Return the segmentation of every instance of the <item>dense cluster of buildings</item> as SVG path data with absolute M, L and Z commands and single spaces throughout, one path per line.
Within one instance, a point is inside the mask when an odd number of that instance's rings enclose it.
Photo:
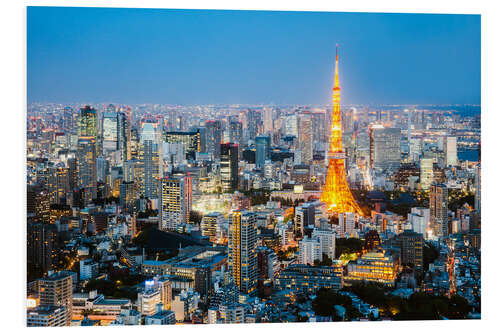
M 334 113 L 328 107 L 260 106 L 79 105 L 29 104 L 27 127 L 27 194 L 28 326 L 161 325 L 180 323 L 235 323 L 309 321 L 329 320 L 315 315 L 309 303 L 296 304 L 295 300 L 303 295 L 313 295 L 323 288 L 335 290 L 351 298 L 361 314 L 359 319 L 379 318 L 378 309 L 344 288 L 360 283 L 373 283 L 406 297 L 416 291 L 442 295 L 461 295 L 477 310 L 480 303 L 481 166 L 479 157 L 480 116 L 462 116 L 459 109 L 448 107 L 405 108 L 392 106 L 373 108 L 354 106 L 340 110 L 340 96 L 334 95 Z M 429 251 L 438 253 L 427 263 Z

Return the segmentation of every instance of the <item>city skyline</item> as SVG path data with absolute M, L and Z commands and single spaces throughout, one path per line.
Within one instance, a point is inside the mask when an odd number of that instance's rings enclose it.
M 75 46 L 69 46 L 58 55 L 69 58 L 44 68 L 48 76 L 28 65 L 28 76 L 40 82 L 56 78 L 61 89 L 46 83 L 45 99 L 59 94 L 58 103 L 27 103 L 26 114 L 26 326 L 92 326 L 208 324 L 481 319 L 481 176 L 481 105 L 396 105 L 399 97 L 420 95 L 430 104 L 431 94 L 452 96 L 463 88 L 469 92 L 481 87 L 468 77 L 475 70 L 453 77 L 454 84 L 444 85 L 446 68 L 429 68 L 431 75 L 419 67 L 428 47 L 416 56 L 415 67 L 405 68 L 410 59 L 379 61 L 358 47 L 340 46 L 328 65 L 318 61 L 309 73 L 301 56 L 309 51 L 309 58 L 328 53 L 328 47 L 285 56 L 279 44 L 266 48 L 259 42 L 254 44 L 257 59 L 250 53 L 240 58 L 217 58 L 221 48 L 204 40 L 211 53 L 195 64 L 185 53 L 151 55 L 144 49 L 136 52 L 129 47 L 142 43 L 152 50 L 163 42 L 165 11 L 137 11 L 150 19 L 140 30 L 147 36 L 140 42 L 110 16 L 106 22 L 91 9 L 81 9 L 88 14 L 71 14 L 58 21 L 58 13 L 45 12 L 48 30 L 76 19 L 87 25 L 76 34 L 69 27 L 63 40 L 82 41 L 80 54 L 71 53 Z M 252 25 L 240 16 L 295 19 L 299 13 L 250 12 L 208 12 L 176 11 L 171 27 L 180 27 L 196 16 L 219 26 L 206 28 L 209 34 L 229 22 Z M 344 96 L 370 96 L 353 90 L 377 71 L 388 74 L 377 77 L 378 86 L 389 106 L 351 106 Z M 245 105 L 242 100 L 257 96 L 313 98 L 328 90 L 330 104 L 301 104 Z M 74 95 L 94 99 L 88 85 L 107 99 L 107 103 L 70 104 L 60 97 L 69 91 Z M 395 48 L 422 44 L 407 32 L 390 32 Z M 150 99 L 146 104 L 120 103 L 118 96 L 128 85 L 136 87 L 127 97 Z M 224 98 L 216 92 L 240 101 L 236 104 L 201 105 L 196 103 L 203 98 Z M 157 94 L 187 99 L 186 104 L 153 103 Z M 103 25 L 124 35 L 127 48 L 107 54 L 119 41 Z M 252 31 L 229 43 L 231 50 L 253 47 L 245 42 Z M 311 83 L 318 73 L 331 75 L 320 89 Z M 374 18 L 366 15 L 361 24 L 349 23 L 363 41 L 361 27 Z M 307 29 L 308 41 L 319 42 L 325 38 L 312 32 L 319 22 Z M 198 87 L 213 73 L 220 72 L 215 81 L 204 90 Z M 271 72 L 290 84 L 281 86 L 262 73 Z M 246 62 L 260 70 L 249 74 L 236 67 Z M 28 48 L 32 63 L 38 61 L 29 45 L 41 47 L 28 36 Z M 445 64 L 457 73 L 464 69 L 459 60 Z M 279 69 L 267 67 L 270 58 L 283 60 Z M 436 30 L 418 26 L 417 32 L 435 36 Z M 46 60 L 59 50 L 49 41 Z M 36 27 L 37 19 L 28 17 L 28 32 Z M 179 40 L 191 40 L 195 26 Z M 283 26 L 272 20 L 275 31 L 285 31 Z M 449 31 L 449 17 L 439 21 Z M 158 34 L 151 36 L 148 29 L 156 25 Z M 121 77 L 123 85 L 108 86 Z M 445 58 L 436 54 L 434 66 Z M 276 54 L 259 56 L 262 49 Z M 226 81 L 228 73 L 240 81 Z M 189 94 L 182 82 L 191 82 Z M 162 76 L 176 67 L 171 77 Z M 279 35 L 266 34 L 277 42 Z M 303 95 L 293 91 L 296 83 Z M 470 67 L 481 66 L 476 59 Z M 136 55 L 142 64 L 132 62 Z
M 343 90 L 343 104 L 480 104 L 480 15 L 404 14 L 187 10 L 94 8 L 28 7 L 28 102 L 114 101 L 130 104 L 152 103 L 171 104 L 323 104 L 328 102 L 333 86 L 331 81 L 336 42 L 340 45 L 344 75 L 340 83 Z

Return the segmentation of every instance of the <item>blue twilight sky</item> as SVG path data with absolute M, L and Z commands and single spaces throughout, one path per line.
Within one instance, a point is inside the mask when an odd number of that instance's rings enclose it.
M 113 102 L 122 103 L 221 104 L 232 103 L 329 104 L 333 80 L 335 43 L 339 43 L 340 78 L 342 90 L 342 104 L 480 104 L 480 15 L 391 14 L 246 11 L 221 11 L 146 9 L 28 7 L 27 20 L 28 102 Z

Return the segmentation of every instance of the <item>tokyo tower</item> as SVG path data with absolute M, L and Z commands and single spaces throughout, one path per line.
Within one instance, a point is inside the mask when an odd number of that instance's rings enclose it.
M 338 53 L 336 49 L 335 74 L 335 79 L 333 91 L 333 104 L 330 142 L 328 156 L 328 168 L 325 186 L 320 197 L 320 201 L 325 203 L 328 207 L 328 211 L 336 214 L 349 212 L 356 213 L 363 215 L 362 211 L 356 202 L 347 183 L 344 164 L 345 156 L 342 143 L 341 112 L 340 114 L 340 89 L 338 71 Z

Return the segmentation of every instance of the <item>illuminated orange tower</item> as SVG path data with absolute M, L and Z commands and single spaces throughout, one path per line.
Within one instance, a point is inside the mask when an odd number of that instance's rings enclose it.
M 344 162 L 345 158 L 342 142 L 341 116 L 340 109 L 340 89 L 338 71 L 338 53 L 336 49 L 335 75 L 335 79 L 333 91 L 333 104 L 330 142 L 328 156 L 328 170 L 325 184 L 319 201 L 326 203 L 330 212 L 335 213 L 342 213 L 351 212 L 363 215 L 362 211 L 356 202 L 351 192 L 346 179 Z

